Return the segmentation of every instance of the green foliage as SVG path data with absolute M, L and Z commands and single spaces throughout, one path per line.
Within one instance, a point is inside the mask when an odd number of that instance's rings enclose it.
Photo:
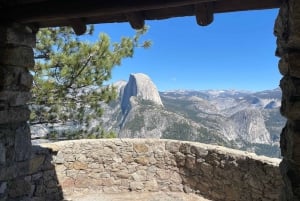
M 168 139 L 185 140 L 191 140 L 190 138 L 193 134 L 192 128 L 190 127 L 192 126 L 185 122 L 174 122 L 168 127 L 167 127 L 163 133 L 162 138 Z
M 140 131 L 145 125 L 144 118 L 142 115 L 136 114 L 133 119 L 126 123 L 126 128 L 134 132 L 136 131 Z
M 116 98 L 117 94 L 115 88 L 111 86 L 104 86 L 104 83 L 108 81 L 111 77 L 111 73 L 113 68 L 120 65 L 124 59 L 133 57 L 134 51 L 137 47 L 142 47 L 147 48 L 151 46 L 151 42 L 147 41 L 140 43 L 140 37 L 148 30 L 145 28 L 137 31 L 136 35 L 132 37 L 123 37 L 119 43 L 112 43 L 108 35 L 104 34 L 100 34 L 97 41 L 93 43 L 87 42 L 75 35 L 72 29 L 68 27 L 62 27 L 58 28 L 51 28 L 41 29 L 37 34 L 37 44 L 35 51 L 36 65 L 32 72 L 34 79 L 33 90 L 32 88 L 33 97 L 31 105 L 33 111 L 29 122 L 33 124 L 44 123 L 64 123 L 68 121 L 73 121 L 80 125 L 88 129 L 90 120 L 101 116 L 103 112 L 99 102 L 107 103 Z M 84 131 L 80 130 L 65 134 L 70 138 L 72 134 L 77 138 L 85 137 L 78 133 Z M 88 27 L 87 35 L 92 35 L 94 30 L 93 26 Z M 100 137 L 110 137 L 115 136 L 115 134 L 111 133 Z M 98 136 L 90 133 L 88 136 L 90 139 Z
M 193 101 L 182 99 L 174 99 L 162 96 L 161 98 L 166 109 L 175 113 L 178 113 L 189 119 L 194 120 L 192 121 L 198 122 L 203 124 L 205 122 L 212 122 L 217 123 L 219 122 L 215 119 L 219 116 L 217 115 L 212 115 L 204 112 L 193 107 Z M 205 118 L 201 117 L 202 116 L 198 114 L 203 114 L 201 115 L 206 116 Z
M 242 148 L 241 146 L 241 150 L 248 150 L 250 149 L 258 155 L 264 155 L 269 157 L 280 158 L 281 158 L 281 154 L 279 146 L 275 145 L 266 144 L 250 143 L 243 143 L 245 144 Z
M 59 139 L 58 138 L 58 132 L 54 131 L 51 131 L 48 135 L 48 139 L 55 140 Z
M 216 134 L 213 133 L 206 128 L 202 127 L 195 130 L 192 125 L 191 125 L 186 122 L 173 122 L 164 132 L 162 138 L 189 141 L 195 141 L 203 143 L 213 144 L 217 144 L 223 146 L 229 146 L 228 142 L 227 142 Z

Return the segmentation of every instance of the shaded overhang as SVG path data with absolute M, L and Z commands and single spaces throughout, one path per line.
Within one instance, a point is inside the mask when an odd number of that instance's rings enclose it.
M 186 16 L 195 16 L 198 24 L 204 26 L 209 25 L 213 20 L 214 13 L 219 13 L 239 11 L 256 10 L 278 8 L 281 4 L 281 0 L 104 0 L 16 0 L 0 0 L 0 19 L 1 23 L 5 23 L 16 22 L 29 25 L 36 28 L 62 26 L 72 26 L 77 34 L 81 34 L 85 32 L 86 28 L 86 24 L 111 23 L 116 22 L 129 22 L 134 29 L 143 28 L 145 20 L 155 20 Z

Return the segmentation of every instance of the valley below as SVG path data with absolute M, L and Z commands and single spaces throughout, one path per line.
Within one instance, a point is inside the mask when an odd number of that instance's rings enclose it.
M 173 139 L 185 141 L 194 141 L 203 143 L 219 145 L 251 152 L 272 157 L 280 157 L 279 140 L 281 130 L 285 124 L 285 120 L 280 114 L 281 92 L 279 88 L 271 90 L 256 92 L 229 90 L 179 90 L 159 92 L 150 78 L 144 74 L 139 73 L 130 75 L 129 81 L 120 81 L 114 84 L 119 94 L 118 98 L 108 104 L 98 102 L 104 110 L 102 117 L 98 117 L 87 120 L 84 124 L 70 120 L 65 124 L 56 123 L 51 125 L 47 124 L 33 125 L 31 127 L 33 139 L 62 140 L 66 139 L 87 138 L 100 138 L 99 133 L 102 129 L 116 135 L 113 137 L 124 138 L 150 138 Z M 88 131 L 94 135 L 85 135 L 83 131 Z M 87 108 L 85 112 L 88 114 L 94 113 Z

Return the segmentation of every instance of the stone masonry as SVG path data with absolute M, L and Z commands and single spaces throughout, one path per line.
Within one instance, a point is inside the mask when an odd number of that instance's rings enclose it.
M 0 201 L 13 200 L 29 200 L 36 188 L 31 181 L 30 175 L 40 171 L 40 166 L 43 164 L 45 156 L 33 157 L 32 152 L 31 140 L 29 127 L 27 123 L 30 113 L 27 104 L 31 96 L 30 91 L 32 84 L 32 76 L 29 71 L 34 65 L 33 47 L 35 46 L 35 34 L 29 27 L 17 24 L 2 25 L 0 27 L 0 115 Z
M 282 182 L 278 166 L 281 160 L 258 156 L 244 152 L 223 147 L 190 142 L 184 142 L 172 140 L 144 139 L 105 139 L 101 140 L 89 140 L 65 141 L 43 145 L 37 149 L 37 156 L 52 152 L 52 156 L 47 159 L 54 158 L 51 162 L 55 168 L 56 176 L 51 180 L 43 175 L 48 171 L 43 171 L 40 176 L 48 179 L 48 183 L 53 183 L 52 190 L 55 191 L 55 184 L 59 184 L 63 191 L 65 199 L 70 200 L 74 197 L 89 193 L 101 192 L 106 193 L 135 192 L 183 192 L 199 194 L 209 199 L 220 201 L 258 200 L 263 201 L 278 201 Z M 42 185 L 39 188 L 50 188 Z M 49 152 L 45 152 L 48 148 Z
M 282 100 L 281 112 L 288 120 L 285 127 L 282 131 L 281 136 L 281 149 L 283 160 L 280 166 L 284 181 L 284 187 L 281 200 L 288 201 L 293 201 L 300 200 L 300 123 L 300 0 L 284 0 L 275 23 L 275 30 L 274 32 L 277 38 L 277 46 L 276 55 L 280 57 L 279 66 L 279 70 L 283 77 L 280 83 L 281 88 L 283 93 Z

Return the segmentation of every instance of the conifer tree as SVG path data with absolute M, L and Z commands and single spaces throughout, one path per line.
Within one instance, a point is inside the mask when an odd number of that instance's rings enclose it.
M 67 137 L 74 138 L 77 134 L 77 138 L 89 136 L 95 136 L 105 137 L 100 127 L 91 129 L 89 127 L 89 121 L 102 115 L 101 101 L 107 103 L 116 98 L 117 94 L 113 86 L 104 86 L 104 83 L 110 79 L 113 68 L 121 65 L 123 59 L 133 57 L 135 48 L 140 47 L 148 48 L 152 43 L 148 41 L 140 42 L 140 37 L 148 30 L 145 28 L 137 31 L 135 36 L 131 37 L 123 37 L 119 43 L 112 43 L 108 35 L 104 34 L 100 34 L 97 41 L 92 43 L 85 41 L 80 37 L 75 35 L 72 29 L 68 27 L 62 27 L 58 28 L 49 28 L 41 29 L 37 34 L 37 44 L 35 50 L 35 67 L 32 73 L 34 78 L 32 93 L 33 95 L 31 106 L 32 113 L 30 120 L 30 124 L 43 124 L 52 125 L 57 123 L 62 124 L 72 121 L 82 129 L 76 130 L 76 135 Z M 94 26 L 89 26 L 86 34 L 92 35 L 94 31 Z

